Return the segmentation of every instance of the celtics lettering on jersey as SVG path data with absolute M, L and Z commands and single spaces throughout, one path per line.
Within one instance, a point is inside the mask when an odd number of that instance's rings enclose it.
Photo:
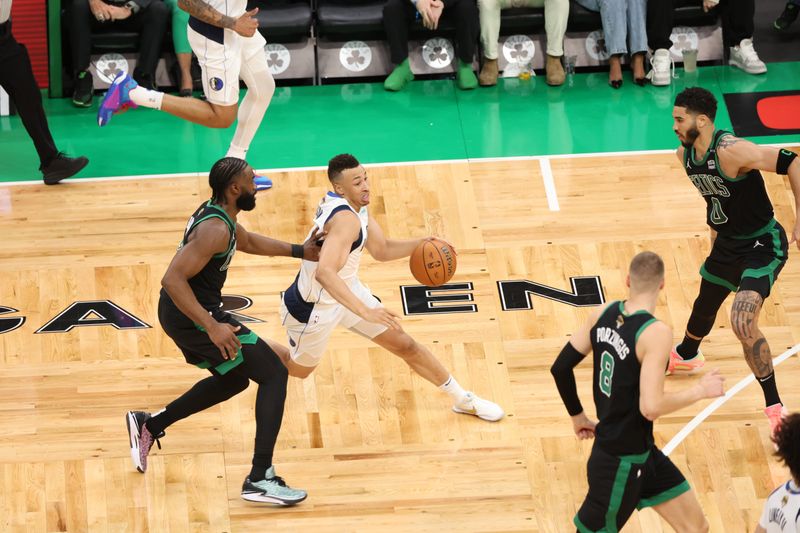
M 705 155 L 700 161 L 696 160 L 693 147 L 684 150 L 684 166 L 688 176 L 707 204 L 707 224 L 713 229 L 723 236 L 740 236 L 752 234 L 769 224 L 773 217 L 773 210 L 760 171 L 754 169 L 744 174 L 732 177 L 725 175 L 718 158 L 717 150 L 722 139 L 733 134 L 723 130 L 717 130 Z

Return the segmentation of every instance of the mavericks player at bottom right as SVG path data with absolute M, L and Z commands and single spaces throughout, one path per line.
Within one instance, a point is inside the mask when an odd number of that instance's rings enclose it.
M 773 491 L 766 501 L 761 518 L 755 529 L 755 533 L 795 533 L 800 532 L 800 414 L 795 413 L 785 418 L 774 439 L 777 450 L 776 455 L 789 469 L 792 478 Z

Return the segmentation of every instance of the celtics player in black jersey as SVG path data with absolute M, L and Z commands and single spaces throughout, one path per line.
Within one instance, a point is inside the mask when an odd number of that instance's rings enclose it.
M 141 411 L 129 411 L 126 416 L 133 463 L 140 472 L 146 472 L 148 454 L 155 440 L 163 437 L 166 428 L 177 421 L 222 402 L 245 390 L 251 379 L 258 384 L 255 409 L 256 424 L 255 449 L 250 473 L 243 485 L 241 496 L 248 501 L 289 505 L 299 503 L 307 497 L 305 491 L 291 488 L 276 474 L 271 460 L 283 415 L 288 373 L 281 357 L 287 357 L 289 349 L 271 341 L 267 343 L 222 309 L 222 290 L 234 251 L 267 256 L 290 256 L 312 260 L 318 260 L 317 234 L 313 234 L 304 245 L 290 244 L 249 232 L 237 223 L 237 213 L 254 209 L 256 202 L 255 171 L 243 160 L 227 156 L 214 164 L 208 178 L 214 196 L 198 208 L 189 220 L 179 247 L 163 278 L 158 309 L 159 320 L 164 330 L 179 347 L 187 362 L 209 371 L 211 375 L 197 383 L 188 391 L 154 415 Z
M 787 259 L 789 243 L 796 242 L 799 248 L 800 226 L 794 221 L 789 241 L 782 226 L 775 220 L 772 206 L 760 170 L 788 175 L 796 207 L 800 209 L 800 162 L 794 152 L 754 144 L 715 127 L 716 98 L 706 89 L 694 87 L 682 91 L 676 98 L 673 112 L 674 130 L 681 144 L 677 151 L 677 156 L 691 181 L 699 191 L 707 205 L 706 216 L 711 235 L 712 249 L 700 270 L 702 278 L 699 294 L 694 303 L 683 340 L 671 353 L 668 372 L 692 372 L 703 366 L 704 358 L 699 349 L 700 341 L 711 332 L 719 308 L 730 293 L 735 292 L 731 315 L 731 327 L 742 345 L 746 362 L 762 387 L 766 406 L 765 411 L 773 435 L 786 412 L 778 393 L 770 348 L 758 324 L 762 306 Z
M 631 260 L 627 282 L 630 297 L 624 301 L 615 301 L 594 311 L 583 326 L 574 333 L 551 368 L 558 390 L 572 420 L 574 430 L 579 439 L 595 438 L 587 467 L 588 493 L 573 521 L 579 532 L 618 532 L 636 508 L 653 507 L 677 532 L 707 532 L 708 525 L 696 497 L 681 472 L 654 444 L 653 421 L 659 417 L 687 406 L 698 400 L 722 395 L 724 378 L 715 370 L 707 373 L 691 388 L 678 392 L 664 393 L 664 369 L 668 361 L 672 339 L 672 329 L 653 316 L 659 294 L 664 285 L 664 263 L 656 253 L 642 251 Z M 598 419 L 596 423 L 586 415 L 579 399 L 573 369 L 591 352 L 593 360 L 593 394 Z

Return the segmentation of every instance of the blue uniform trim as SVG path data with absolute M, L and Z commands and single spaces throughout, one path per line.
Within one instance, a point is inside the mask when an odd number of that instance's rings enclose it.
M 300 294 L 297 283 L 299 275 L 299 273 L 290 287 L 284 292 L 284 303 L 290 315 L 299 322 L 307 324 L 309 320 L 314 307 L 314 304 L 304 300 Z
M 347 205 L 341 205 L 334 208 L 327 217 L 319 226 L 322 227 L 332 218 L 334 214 L 344 210 L 348 210 L 355 213 L 352 208 Z M 359 248 L 363 242 L 363 232 L 364 231 L 360 230 L 358 239 L 352 243 L 350 251 L 352 252 Z M 333 196 L 338 196 L 334 194 L 329 192 L 328 195 Z
M 224 29 L 210 24 L 200 20 L 192 16 L 190 16 L 188 25 L 195 31 L 205 37 L 222 45 L 224 45 Z

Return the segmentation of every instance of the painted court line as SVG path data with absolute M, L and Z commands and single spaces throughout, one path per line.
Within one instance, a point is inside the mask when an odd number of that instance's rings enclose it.
M 530 161 L 546 159 L 560 159 L 602 157 L 636 156 L 674 153 L 675 149 L 663 149 L 659 150 L 650 150 L 565 154 L 518 156 L 450 159 L 446 160 L 431 160 L 373 163 L 366 163 L 364 167 L 375 167 L 448 164 L 481 163 L 486 163 L 508 161 Z M 193 172 L 150 175 L 136 175 L 69 179 L 65 183 L 116 181 L 146 179 L 162 179 L 188 177 L 195 177 L 207 175 L 207 171 L 197 171 Z M 305 166 L 303 167 L 294 167 L 262 169 L 256 171 L 263 174 L 325 170 L 327 166 Z M 0 186 L 27 185 L 41 185 L 42 181 L 38 178 L 33 180 L 0 181 Z M 779 148 L 797 147 L 799 143 L 765 143 L 764 145 Z
M 552 211 L 559 211 L 560 209 L 556 190 L 551 166 L 549 158 L 544 157 L 544 158 L 539 159 L 539 163 L 549 208 Z
M 709 416 L 721 406 L 752 382 L 756 380 L 753 374 L 750 374 L 741 380 L 732 387 L 726 391 L 724 395 L 716 399 L 697 415 L 683 428 L 663 447 L 662 452 L 667 456 L 695 429 Z M 773 360 L 773 367 L 776 367 L 791 356 L 800 352 L 800 342 Z

